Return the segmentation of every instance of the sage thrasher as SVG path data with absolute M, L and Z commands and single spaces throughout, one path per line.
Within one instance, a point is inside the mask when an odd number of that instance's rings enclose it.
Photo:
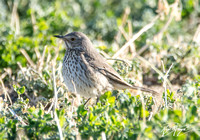
M 116 89 L 122 90 L 125 89 L 131 89 L 140 90 L 146 92 L 152 93 L 153 96 L 160 96 L 158 93 L 150 89 L 142 87 L 135 86 L 128 83 L 124 81 L 120 75 L 107 63 L 105 58 L 97 52 L 93 46 L 93 45 L 88 37 L 84 34 L 80 32 L 72 32 L 64 36 L 60 35 L 56 35 L 54 36 L 61 39 L 64 41 L 66 48 L 65 56 L 64 56 L 62 72 L 64 80 L 69 92 L 76 93 L 74 94 L 79 94 L 90 99 L 92 97 L 97 97 L 97 101 L 102 93 L 109 90 Z

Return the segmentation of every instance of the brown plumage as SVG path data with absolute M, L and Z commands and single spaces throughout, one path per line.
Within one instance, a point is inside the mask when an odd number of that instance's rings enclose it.
M 65 56 L 63 62 L 63 68 L 62 70 L 64 81 L 70 92 L 76 93 L 89 98 L 94 97 L 98 97 L 104 92 L 108 90 L 117 89 L 129 89 L 140 90 L 146 92 L 152 93 L 153 96 L 159 97 L 161 95 L 160 94 L 153 90 L 147 88 L 131 85 L 122 79 L 122 77 L 107 63 L 105 58 L 96 51 L 91 42 L 89 38 L 84 34 L 80 32 L 73 32 L 63 36 L 58 35 L 54 37 L 56 37 L 61 38 L 65 43 L 66 47 L 66 51 Z

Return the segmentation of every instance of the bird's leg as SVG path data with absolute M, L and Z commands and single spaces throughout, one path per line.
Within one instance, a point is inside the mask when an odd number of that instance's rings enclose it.
M 100 96 L 101 95 L 100 93 L 97 97 L 96 104 L 96 106 L 98 102 L 100 98 Z
M 84 106 L 88 103 L 91 98 L 92 97 L 88 98 L 88 99 L 84 104 Z
M 97 97 L 96 104 L 96 106 L 99 100 L 99 97 Z

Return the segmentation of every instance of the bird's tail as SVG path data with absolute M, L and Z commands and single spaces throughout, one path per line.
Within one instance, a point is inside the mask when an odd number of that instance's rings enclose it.
M 161 97 L 162 99 L 162 94 L 159 93 L 151 89 L 150 89 L 143 87 L 136 86 L 132 85 L 131 88 L 132 89 L 145 92 L 153 94 L 151 95 L 153 96 L 160 99 Z

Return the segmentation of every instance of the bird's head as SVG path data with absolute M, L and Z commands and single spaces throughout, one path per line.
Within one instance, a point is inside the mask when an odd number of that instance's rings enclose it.
M 91 45 L 91 42 L 88 37 L 84 34 L 80 32 L 73 32 L 69 33 L 63 36 L 61 35 L 55 35 L 54 37 L 60 38 L 61 39 L 65 42 L 66 48 L 67 49 L 74 49 L 83 50 L 87 49 L 86 46 Z

